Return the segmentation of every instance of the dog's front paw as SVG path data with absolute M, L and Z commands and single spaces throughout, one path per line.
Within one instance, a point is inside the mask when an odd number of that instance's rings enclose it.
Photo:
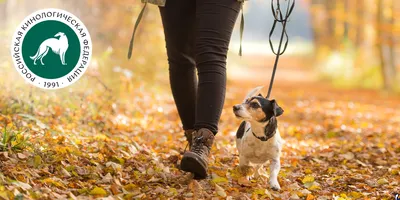
M 246 175 L 246 179 L 249 181 L 254 180 L 252 179 L 256 179 L 255 178 L 254 174 L 250 174 L 252 175 Z
M 252 167 L 248 166 L 239 166 L 239 172 L 243 175 L 249 175 L 255 173 L 251 170 L 253 170 Z
M 270 184 L 270 188 L 275 191 L 279 191 L 281 189 L 279 184 L 278 181 L 271 181 Z

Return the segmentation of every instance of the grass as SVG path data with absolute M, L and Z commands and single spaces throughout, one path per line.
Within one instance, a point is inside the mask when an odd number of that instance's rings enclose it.
M 25 131 L 21 131 L 23 132 L 13 130 L 7 129 L 7 124 L 2 131 L 1 137 L 0 139 L 1 143 L 0 144 L 0 151 L 2 152 L 9 151 L 18 152 L 23 151 L 26 147 L 30 146 L 29 140 L 29 136 L 27 137 L 24 136 Z

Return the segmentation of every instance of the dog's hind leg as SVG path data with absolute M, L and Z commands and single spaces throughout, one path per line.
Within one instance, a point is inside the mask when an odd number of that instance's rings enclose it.
M 45 52 L 44 53 L 40 55 L 40 60 L 42 65 L 44 65 L 43 61 L 42 60 L 47 54 L 49 50 L 49 48 L 46 48 Z
M 276 190 L 280 190 L 280 186 L 278 181 L 277 179 L 280 169 L 280 158 L 278 157 L 273 159 L 272 158 L 270 165 L 270 177 L 269 182 L 271 189 Z
M 62 65 L 66 65 L 65 60 L 65 52 L 60 52 L 59 54 Z

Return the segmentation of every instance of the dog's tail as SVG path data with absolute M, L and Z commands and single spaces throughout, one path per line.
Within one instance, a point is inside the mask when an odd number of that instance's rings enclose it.
M 39 55 L 39 49 L 38 49 L 36 54 L 34 56 L 30 56 L 31 59 L 34 60 L 35 60 L 35 57 L 36 59 Z

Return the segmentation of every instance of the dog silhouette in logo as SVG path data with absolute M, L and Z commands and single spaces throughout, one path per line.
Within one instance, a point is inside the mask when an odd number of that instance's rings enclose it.
M 42 60 L 47 54 L 50 48 L 55 54 L 59 54 L 60 58 L 62 65 L 68 65 L 65 61 L 65 54 L 68 49 L 69 45 L 68 43 L 68 39 L 65 33 L 59 32 L 53 37 L 59 37 L 58 39 L 56 38 L 51 38 L 47 39 L 41 43 L 35 55 L 30 57 L 34 62 L 34 65 L 36 65 L 36 61 L 40 59 L 41 65 L 45 65 Z

